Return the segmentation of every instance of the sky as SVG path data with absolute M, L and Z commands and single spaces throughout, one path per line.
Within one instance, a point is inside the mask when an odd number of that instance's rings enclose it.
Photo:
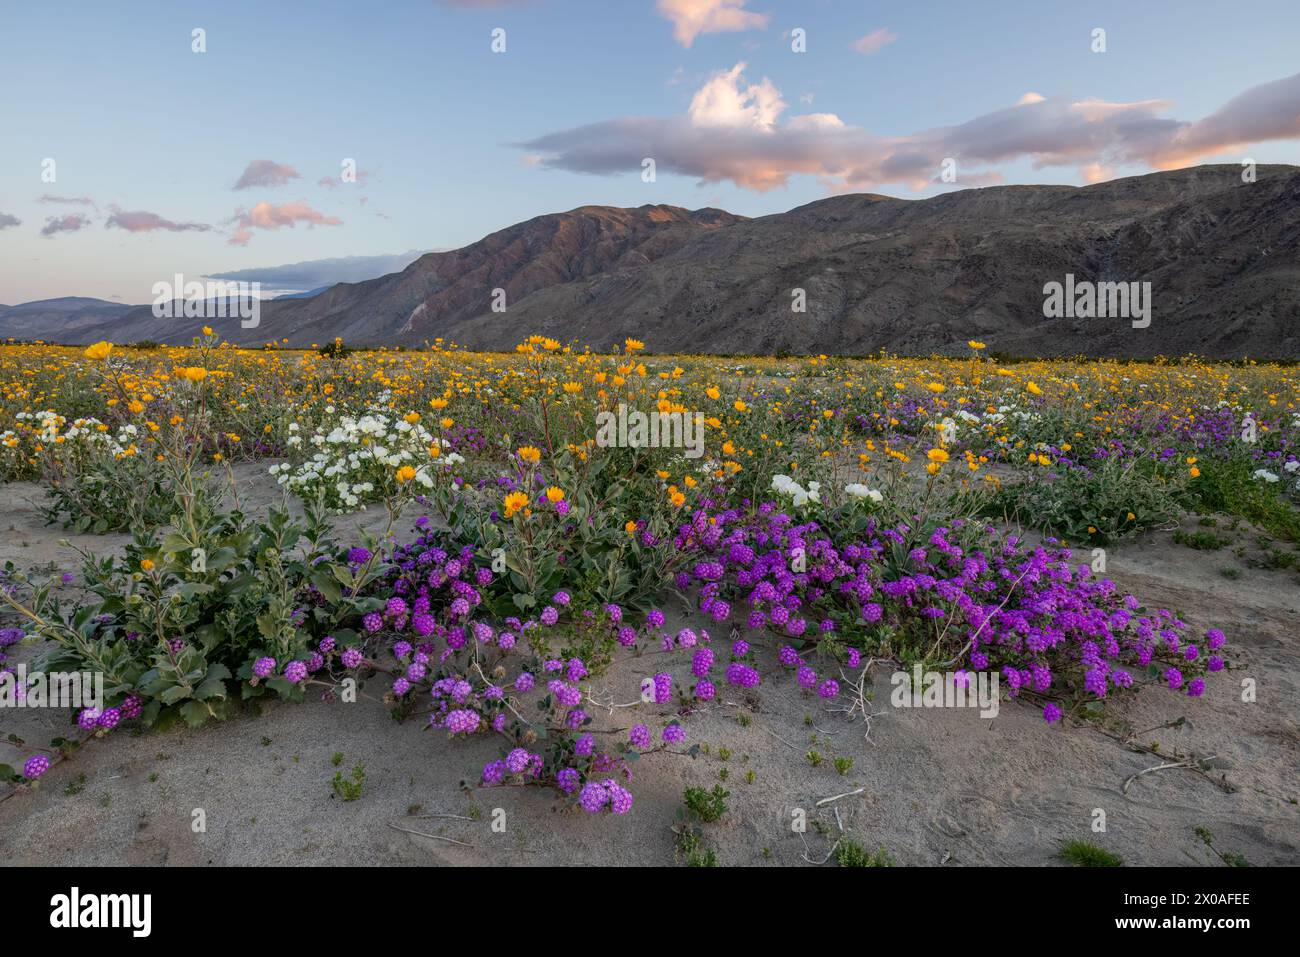
M 287 263 L 457 248 L 519 221 L 588 204 L 715 206 L 748 216 L 774 214 L 845 190 L 921 198 L 952 189 L 1016 183 L 1079 184 L 1206 162 L 1300 163 L 1300 3 L 1295 0 L 1088 0 L 548 0 L 224 1 L 0 2 L 0 304 L 79 294 L 140 304 L 152 300 L 154 282 L 235 272 L 247 277 Z

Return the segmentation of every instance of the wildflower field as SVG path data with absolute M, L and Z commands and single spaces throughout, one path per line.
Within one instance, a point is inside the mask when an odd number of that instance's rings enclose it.
M 138 756 L 193 751 L 207 770 L 166 794 L 129 763 L 152 822 L 187 819 L 218 771 L 235 805 L 265 808 L 215 852 L 226 859 L 308 859 L 327 852 L 303 830 L 358 827 L 353 811 L 398 819 L 368 851 L 378 860 L 413 860 L 491 845 L 496 810 L 530 822 L 533 834 L 489 853 L 566 860 L 608 852 L 645 863 L 934 863 L 1047 859 L 1064 838 L 1081 836 L 1155 864 L 1226 853 L 1195 828 L 1229 821 L 1256 856 L 1295 862 L 1296 602 L 1300 582 L 1300 368 L 1254 363 L 1057 361 L 1001 362 L 979 341 L 961 358 L 757 358 L 657 355 L 636 339 L 609 355 L 533 335 L 511 353 L 392 351 L 237 349 L 210 333 L 190 346 L 0 346 L 0 472 L 13 518 L 4 563 L 0 668 L 103 674 L 103 703 L 39 718 L 4 710 L 0 830 L 57 839 L 37 810 L 75 801 L 88 772 L 111 782 L 115 749 Z M 948 674 L 940 699 L 995 677 L 994 721 L 970 709 L 912 711 L 892 675 Z M 247 769 L 286 727 L 301 750 L 253 780 Z M 636 414 L 666 426 L 656 443 L 604 424 Z M 296 787 L 321 799 L 291 825 L 272 822 Z M 328 773 L 303 778 L 291 767 L 311 748 L 330 757 Z M 90 830 L 104 825 L 89 802 L 72 816 Z M 1079 780 L 1113 795 L 1065 794 Z M 1108 809 L 1114 826 L 1097 832 L 1095 809 Z M 163 843 L 195 841 L 180 824 Z M 39 860 L 34 836 L 19 856 Z M 1028 837 L 1009 822 L 1035 819 Z

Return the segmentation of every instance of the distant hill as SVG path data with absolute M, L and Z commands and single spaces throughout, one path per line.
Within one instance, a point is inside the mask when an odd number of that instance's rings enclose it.
M 504 229 L 458 251 L 426 253 L 401 272 L 360 283 L 339 283 L 311 299 L 278 299 L 262 303 L 259 327 L 242 331 L 237 322 L 227 322 L 219 330 L 231 340 L 252 345 L 287 339 L 294 345 L 324 343 L 340 335 L 348 344 L 416 343 L 437 338 L 444 323 L 471 318 L 491 309 L 495 289 L 503 289 L 507 309 L 547 286 L 590 278 L 609 270 L 638 269 L 678 249 L 697 236 L 741 222 L 741 218 L 717 209 L 691 211 L 669 206 L 646 206 L 635 209 L 584 207 L 565 213 L 544 215 Z M 78 332 L 82 342 L 107 337 L 111 329 L 122 339 L 187 342 L 204 323 L 197 320 L 157 319 L 147 305 L 136 309 L 121 321 Z
M 24 303 L 0 308 L 0 340 L 11 338 L 24 339 L 47 339 L 78 342 L 83 341 L 82 334 L 85 329 L 98 327 L 116 320 L 130 312 L 135 306 L 86 297 L 64 297 Z
M 1239 166 L 1221 165 L 1155 173 L 1087 186 L 1011 186 L 964 190 L 915 201 L 862 193 L 835 196 L 783 213 L 750 220 L 715 209 L 583 207 L 518 223 L 459 250 L 426 254 L 401 271 L 361 283 L 341 283 L 311 297 L 263 302 L 260 327 L 244 331 L 227 319 L 219 330 L 232 341 L 253 345 L 282 338 L 302 347 L 341 336 L 349 345 L 422 344 L 440 338 L 474 348 L 508 349 L 533 332 L 605 349 L 632 335 L 660 352 L 840 354 L 964 352 L 966 339 L 984 339 L 992 350 L 1018 355 L 1094 355 L 1144 357 L 1195 353 L 1217 357 L 1300 357 L 1300 167 L 1258 166 L 1256 183 L 1243 183 Z M 1068 273 L 1078 281 L 1152 283 L 1151 327 L 1135 330 L 1126 319 L 1048 319 L 1043 316 L 1044 284 L 1064 281 Z M 63 328 L 59 339 L 187 342 L 203 322 L 155 319 L 148 306 Z M 802 289 L 807 311 L 791 311 L 794 291 Z M 497 289 L 504 290 L 505 312 L 491 308 Z

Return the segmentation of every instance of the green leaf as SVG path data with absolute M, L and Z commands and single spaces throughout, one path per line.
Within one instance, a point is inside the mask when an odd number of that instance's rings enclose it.
M 162 691 L 158 696 L 159 700 L 165 705 L 172 705 L 189 697 L 190 695 L 190 689 L 183 685 L 179 684 L 175 684 Z
M 176 594 L 185 599 L 192 599 L 199 595 L 208 594 L 215 591 L 215 586 L 211 584 L 203 582 L 187 582 L 176 588 Z
M 199 728 L 211 715 L 211 711 L 206 703 L 199 701 L 191 701 L 181 706 L 180 712 L 187 725 L 192 728 Z
M 226 694 L 225 681 L 232 677 L 230 670 L 224 664 L 214 663 L 208 670 L 203 680 L 196 688 L 194 692 L 194 697 L 203 700 L 215 697 L 224 698 Z

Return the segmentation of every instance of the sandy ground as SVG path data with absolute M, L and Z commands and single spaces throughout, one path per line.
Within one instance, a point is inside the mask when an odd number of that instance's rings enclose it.
M 705 842 L 724 865 L 806 865 L 823 860 L 841 834 L 908 865 L 1049 864 L 1065 839 L 1090 839 L 1134 865 L 1219 864 L 1193 831 L 1206 826 L 1220 851 L 1240 854 L 1252 865 L 1300 864 L 1300 592 L 1295 573 L 1247 569 L 1236 581 L 1224 577 L 1225 555 L 1179 547 L 1163 531 L 1110 555 L 1108 574 L 1150 604 L 1175 608 L 1198 630 L 1218 625 L 1227 633 L 1231 670 L 1210 676 L 1199 701 L 1151 688 L 1111 712 L 1131 725 L 1147 745 L 1217 758 L 1212 776 L 1178 768 L 1144 774 L 1123 791 L 1124 780 L 1167 759 L 1132 749 L 1091 727 L 1045 727 L 1036 710 L 1005 702 L 997 719 L 983 720 L 973 711 L 890 708 L 888 665 L 872 671 L 876 716 L 870 725 L 828 712 L 826 702 L 802 692 L 765 647 L 762 687 L 686 717 L 687 744 L 707 745 L 707 754 L 654 753 L 634 765 L 635 808 L 627 816 L 591 818 L 536 788 L 474 789 L 479 767 L 500 754 L 496 739 L 451 742 L 416 719 L 398 725 L 378 700 L 385 682 L 375 678 L 357 703 L 280 704 L 196 731 L 180 728 L 161 734 L 117 734 L 91 744 L 44 776 L 40 787 L 0 799 L 0 860 L 12 864 L 673 864 L 673 830 L 685 787 L 722 785 L 731 792 L 723 820 L 704 826 Z M 42 526 L 32 505 L 37 487 L 13 485 L 0 490 L 5 525 L 0 557 L 28 567 L 76 567 L 61 530 Z M 636 700 L 642 676 L 668 668 L 680 683 L 690 678 L 687 657 L 648 654 L 616 663 L 596 684 L 618 701 Z M 42 743 L 68 727 L 56 713 L 20 710 L 0 713 L 0 738 L 12 733 Z M 660 727 L 669 714 L 642 710 L 599 714 L 594 728 L 621 736 L 635 720 Z M 331 779 L 363 764 L 365 789 L 354 803 L 333 796 Z M 240 474 L 252 504 L 275 496 L 258 467 Z M 123 536 L 73 536 L 72 541 L 97 552 L 121 546 Z M 341 519 L 349 527 L 383 525 L 381 511 Z M 791 829 L 795 809 L 804 809 L 810 822 L 804 835 Z M 1257 701 L 1241 701 L 1242 678 L 1255 679 Z M 1098 808 L 1107 816 L 1104 834 L 1091 830 Z M 831 765 L 834 756 L 853 759 L 843 776 Z M 207 829 L 197 834 L 190 824 L 201 808 Z M 14 749 L 0 743 L 0 761 L 15 761 Z M 815 768 L 805 755 L 811 749 L 826 759 Z M 819 808 L 818 800 L 862 789 Z M 1184 716 L 1182 728 L 1160 728 Z

